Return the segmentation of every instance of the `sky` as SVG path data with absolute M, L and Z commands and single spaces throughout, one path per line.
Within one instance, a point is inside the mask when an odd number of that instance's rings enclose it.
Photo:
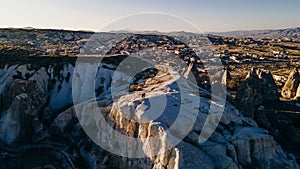
M 194 28 L 206 32 L 219 32 L 239 30 L 247 30 L 270 29 L 300 27 L 300 9 L 300 0 L 204 0 L 142 0 L 0 0 L 1 4 L 0 17 L 0 28 L 11 27 L 21 27 L 48 28 L 77 30 L 106 31 L 110 29 L 115 30 L 132 29 L 137 30 L 142 29 L 147 30 L 170 31 L 180 30 L 187 31 L 194 31 Z

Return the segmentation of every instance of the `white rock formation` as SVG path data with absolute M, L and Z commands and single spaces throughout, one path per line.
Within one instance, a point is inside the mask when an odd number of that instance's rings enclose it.
M 295 68 L 291 73 L 288 78 L 288 79 L 285 84 L 283 88 L 282 89 L 281 95 L 286 98 L 291 99 L 296 98 L 294 97 L 299 97 L 300 95 L 297 94 L 299 94 L 298 90 L 300 83 L 300 75 L 297 69 Z
M 85 90 L 96 93 L 87 87 L 95 85 L 84 82 L 76 84 L 82 89 L 76 97 L 84 101 L 73 106 L 65 107 L 71 102 L 69 99 L 72 80 L 76 74 L 72 74 L 72 65 L 64 65 L 57 75 L 51 68 L 47 70 L 43 68 L 32 72 L 29 79 L 13 78 L 16 73 L 6 69 L 0 79 L 5 83 L 9 84 L 1 91 L 1 95 L 10 100 L 6 107 L 1 107 L 0 132 L 0 141 L 8 144 L 25 143 L 27 138 L 31 138 L 32 134 L 28 127 L 35 130 L 40 129 L 33 126 L 36 121 L 50 133 L 54 133 L 51 137 L 57 137 L 63 135 L 73 141 L 71 146 L 66 143 L 64 148 L 79 152 L 71 157 L 82 157 L 90 168 L 152 168 L 156 169 L 165 168 L 183 168 L 196 169 L 203 168 L 207 169 L 216 168 L 244 169 L 248 168 L 267 169 L 279 169 L 284 168 L 299 169 L 298 165 L 293 157 L 286 154 L 271 136 L 264 130 L 257 127 L 255 121 L 240 114 L 236 108 L 227 102 L 221 119 L 218 125 L 212 118 L 208 123 L 217 127 L 210 138 L 203 143 L 198 142 L 199 138 L 213 102 L 207 98 L 197 96 L 193 90 L 184 90 L 188 84 L 184 84 L 180 90 L 175 82 L 181 78 L 177 76 L 172 76 L 173 72 L 163 69 L 154 76 L 138 82 L 131 92 L 120 92 L 114 89 L 112 93 L 117 95 L 119 99 L 113 102 L 105 96 L 110 95 L 110 84 L 112 80 L 127 81 L 127 86 L 131 79 L 126 75 L 102 67 L 100 73 L 82 72 L 81 76 L 90 79 L 96 78 L 96 88 L 103 87 L 102 93 L 99 93 L 99 101 L 89 100 L 89 95 L 83 95 Z M 42 123 L 38 118 L 44 118 L 43 110 L 47 105 L 48 97 L 53 110 L 59 111 L 57 115 L 51 114 L 49 121 Z M 146 157 L 133 159 L 117 156 L 104 150 L 104 148 L 119 151 L 123 154 L 145 153 Z M 83 134 L 81 126 L 91 128 L 95 137 L 94 141 L 105 143 L 107 147 L 99 147 Z M 133 148 L 134 142 L 125 142 L 122 137 L 137 138 L 141 146 L 138 150 Z M 48 83 L 53 83 L 54 87 L 48 91 Z M 68 109 L 62 112 L 58 110 L 64 107 Z M 49 129 L 44 123 L 50 123 Z M 162 106 L 152 106 L 157 103 Z M 120 85 L 118 89 L 125 88 Z M 195 106 L 200 102 L 200 107 Z M 80 124 L 75 119 L 80 119 Z M 18 90 L 10 90 L 10 87 Z M 165 147 L 168 151 L 163 151 Z M 4 102 L 2 97 L 1 104 Z M 108 126 L 112 129 L 107 130 Z

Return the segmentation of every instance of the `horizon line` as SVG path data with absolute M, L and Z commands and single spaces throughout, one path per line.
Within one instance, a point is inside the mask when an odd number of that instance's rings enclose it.
M 0 25 L 0 29 L 12 29 L 35 30 L 33 29 L 40 30 L 53 30 L 72 31 L 91 32 L 95 33 L 100 32 L 108 32 L 106 33 L 115 32 L 126 32 L 130 33 L 141 32 L 156 32 L 163 33 L 182 32 L 194 33 L 198 33 L 200 32 L 194 32 L 182 30 L 176 30 L 168 31 L 148 30 L 135 30 L 127 28 L 126 28 L 119 30 L 101 31 L 99 31 L 91 29 L 70 28 L 50 27 L 34 27 L 30 26 L 10 27 L 11 26 L 1 27 Z M 280 30 L 289 29 L 293 29 L 300 28 L 300 26 L 297 26 L 293 27 L 285 27 L 275 28 L 249 29 L 237 29 L 233 30 L 215 31 L 204 31 L 200 33 L 202 33 L 208 34 L 211 33 L 225 33 L 236 32 L 259 31 Z

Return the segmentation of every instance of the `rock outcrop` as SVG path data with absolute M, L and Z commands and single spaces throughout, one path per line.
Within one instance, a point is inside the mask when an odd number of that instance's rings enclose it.
M 291 73 L 288 78 L 288 79 L 285 84 L 283 88 L 282 87 L 281 95 L 285 98 L 289 99 L 293 99 L 299 97 L 300 97 L 300 75 L 297 69 L 295 68 Z
M 299 84 L 296 94 L 296 95 L 297 100 L 300 96 L 300 84 Z
M 19 142 L 30 141 L 33 134 L 41 130 L 42 124 L 38 120 L 40 113 L 44 108 L 47 102 L 48 96 L 48 92 L 47 88 L 48 82 L 48 76 L 44 68 L 43 68 L 31 74 L 28 73 L 28 79 L 17 79 L 13 80 L 11 84 L 1 93 L 4 104 L 3 109 L 1 113 L 0 126 L 0 140 L 5 143 L 10 144 Z
M 211 99 L 197 96 L 193 93 L 179 93 L 177 81 L 182 76 L 170 76 L 174 73 L 166 69 L 157 68 L 154 76 L 137 76 L 132 86 L 136 86 L 128 93 L 117 92 L 119 98 L 114 102 L 111 97 L 110 86 L 114 75 L 114 80 L 125 81 L 127 85 L 131 83 L 126 74 L 112 70 L 114 65 L 103 64 L 98 70 L 105 73 L 97 73 L 96 89 L 100 88 L 97 101 L 84 96 L 78 96 L 78 98 L 87 98 L 74 106 L 67 101 L 60 101 L 66 94 L 72 80 L 65 77 L 74 78 L 72 65 L 61 66 L 60 73 L 54 73 L 51 68 L 41 68 L 31 73 L 31 77 L 27 79 L 20 75 L 12 78 L 10 84 L 1 91 L 1 106 L 6 98 L 12 98 L 9 105 L 2 108 L 0 130 L 1 139 L 0 154 L 0 168 L 18 167 L 17 163 L 10 163 L 9 159 L 16 158 L 20 159 L 41 153 L 47 155 L 46 160 L 24 160 L 20 166 L 63 168 L 182 168 L 196 169 L 201 168 L 219 168 L 242 169 L 252 168 L 263 169 L 299 168 L 293 156 L 286 154 L 267 131 L 257 127 L 255 121 L 240 114 L 236 108 L 227 101 L 220 122 L 210 138 L 202 143 L 198 141 L 206 120 L 210 113 Z M 141 158 L 128 158 L 115 155 L 107 150 L 107 148 L 116 148 L 126 154 L 138 150 L 132 149 L 113 133 L 103 131 L 108 125 L 120 134 L 133 138 L 139 138 L 143 146 L 142 152 L 148 156 Z M 258 88 L 253 88 L 255 84 L 248 82 L 246 88 L 256 96 L 259 91 L 266 89 L 262 84 L 267 85 L 271 82 L 257 77 L 269 77 L 270 74 L 262 74 L 252 79 L 262 83 Z M 85 125 L 91 127 L 96 135 L 96 141 L 100 141 L 108 146 L 106 149 L 100 147 L 88 137 L 81 126 Z M 159 102 L 166 98 L 167 108 L 161 112 L 155 109 L 151 109 L 151 103 Z M 29 132 L 28 123 L 34 134 L 40 127 L 47 137 L 35 134 L 39 141 L 22 139 L 34 136 Z M 172 145 L 169 139 L 171 135 L 181 138 L 179 133 L 183 133 L 187 130 L 187 136 L 182 138 L 177 144 Z M 84 73 L 75 75 L 90 79 L 95 78 L 91 72 L 85 71 Z M 58 100 L 56 104 L 60 109 L 50 109 L 48 100 Z M 9 80 L 15 74 L 16 69 L 8 70 L 7 68 L 5 75 Z M 192 112 L 197 100 L 201 103 L 196 115 Z M 260 95 L 260 99 L 266 98 L 276 99 L 277 95 L 273 93 L 267 97 Z M 160 154 L 155 154 L 165 145 L 169 145 L 167 150 Z M 89 86 L 83 82 L 78 86 L 82 89 L 79 93 Z M 83 63 L 82 67 L 88 68 L 94 66 L 93 63 Z M 190 129 L 186 127 L 193 118 L 195 122 Z M 173 122 L 180 118 L 177 127 L 172 128 Z M 212 118 L 209 124 L 216 125 L 216 118 Z M 154 136 L 166 136 L 155 140 L 150 140 Z M 144 73 L 148 74 L 153 69 L 147 69 Z M 180 108 L 184 112 L 178 117 Z M 254 104 L 260 103 L 254 98 Z M 270 94 L 273 90 L 264 92 Z M 34 125 L 37 120 L 39 125 Z M 103 118 L 99 118 L 99 112 Z M 98 109 L 93 109 L 94 105 Z
M 175 169 L 179 168 L 186 169 L 212 168 L 245 169 L 252 168 L 263 169 L 300 168 L 294 157 L 284 152 L 274 139 L 266 130 L 259 128 L 254 120 L 248 117 L 254 116 L 252 108 L 258 106 L 265 100 L 271 100 L 278 99 L 278 94 L 271 74 L 253 70 L 249 78 L 239 90 L 238 96 L 241 100 L 239 111 L 224 98 L 213 96 L 206 87 L 209 80 L 199 56 L 184 44 L 169 36 L 149 35 L 134 35 L 120 41 L 105 54 L 116 54 L 102 59 L 101 64 L 90 58 L 85 58 L 84 62 L 77 61 L 75 65 L 73 58 L 46 58 L 53 61 L 45 64 L 36 62 L 29 56 L 30 64 L 3 65 L 0 70 L 0 106 L 0 168 L 86 168 L 99 169 L 112 168 Z M 73 35 L 53 38 L 54 42 L 76 40 Z M 127 62 L 130 54 L 137 54 L 136 60 Z M 146 54 L 153 48 L 157 48 L 155 55 Z M 146 59 L 153 61 L 145 63 L 145 58 L 139 59 L 144 51 Z M 191 75 L 195 75 L 195 83 L 192 83 Z M 109 39 L 114 39 L 108 34 Z M 223 85 L 226 79 L 224 75 Z M 162 50 L 166 53 L 158 52 Z
M 256 108 L 257 109 L 259 105 L 262 105 L 263 101 L 270 100 L 277 100 L 279 99 L 279 95 L 277 87 L 275 82 L 270 72 L 266 72 L 258 69 L 258 70 L 252 68 L 248 75 L 246 80 L 242 83 L 238 89 L 236 99 L 238 108 L 241 113 L 246 116 L 252 118 L 254 118 L 254 113 Z

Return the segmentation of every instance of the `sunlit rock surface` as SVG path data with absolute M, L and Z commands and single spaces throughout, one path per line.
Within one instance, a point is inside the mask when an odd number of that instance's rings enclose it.
M 200 97 L 192 93 L 180 93 L 176 81 L 183 76 L 170 76 L 174 73 L 166 69 L 157 68 L 156 76 L 137 76 L 134 83 L 125 74 L 113 70 L 114 65 L 100 64 L 95 74 L 85 70 L 80 74 L 74 74 L 74 68 L 72 64 L 62 64 L 36 68 L 32 70 L 29 65 L 21 65 L 7 66 L 1 69 L 1 104 L 0 137 L 1 141 L 0 162 L 0 168 L 17 168 L 21 166 L 26 166 L 42 167 L 51 165 L 55 168 L 185 168 L 193 169 L 204 168 L 227 168 L 236 169 L 257 168 L 261 169 L 288 168 L 294 169 L 299 167 L 292 155 L 285 153 L 268 132 L 259 128 L 254 120 L 244 116 L 233 106 L 227 102 L 220 122 L 210 138 L 202 144 L 198 142 L 199 137 L 210 110 L 211 100 L 205 97 Z M 126 145 L 112 132 L 103 133 L 106 123 L 102 123 L 103 119 L 117 132 L 127 136 L 138 138 L 143 146 L 139 151 L 143 152 L 148 157 L 132 159 L 115 155 L 94 144 L 83 130 L 81 125 L 90 125 L 100 141 L 107 143 L 108 148 L 120 147 L 120 151 L 127 153 L 134 150 L 130 145 Z M 75 84 L 83 90 L 77 92 L 75 97 L 83 100 L 74 106 L 72 102 L 72 81 L 75 75 L 80 77 L 76 79 L 96 79 L 93 90 L 89 89 L 91 85 L 85 82 Z M 118 99 L 113 101 L 111 96 L 113 91 L 109 90 L 113 78 L 128 89 L 125 93 L 115 91 Z M 151 110 L 151 102 L 167 99 L 166 109 Z M 171 134 L 176 137 L 187 131 L 188 135 L 175 145 L 169 140 Z M 23 160 L 32 158 L 37 159 L 33 154 L 41 153 L 47 155 L 39 163 L 33 160 Z M 170 127 L 178 117 L 180 107 L 183 111 L 182 118 L 178 123 L 177 127 L 170 129 Z M 200 100 L 200 107 L 196 114 L 191 111 L 195 106 L 194 100 Z M 86 90 L 94 92 L 97 101 L 91 98 L 83 92 Z M 157 155 L 163 145 L 168 145 L 169 150 Z M 192 116 L 196 122 L 191 128 L 187 128 Z M 83 63 L 82 67 L 95 67 L 94 63 Z M 155 140 L 150 140 L 154 136 L 165 136 Z M 277 94 L 272 92 L 271 98 L 276 98 Z M 12 158 L 20 162 L 10 163 Z M 83 110 L 76 114 L 78 107 Z M 83 115 L 79 117 L 81 123 L 78 122 L 78 115 Z M 187 99 L 181 101 L 180 96 Z M 266 85 L 270 84 L 266 80 Z
M 300 75 L 297 69 L 294 69 L 290 74 L 283 88 L 281 93 L 283 97 L 290 99 L 292 99 L 300 97 L 300 91 L 299 87 L 300 83 Z

